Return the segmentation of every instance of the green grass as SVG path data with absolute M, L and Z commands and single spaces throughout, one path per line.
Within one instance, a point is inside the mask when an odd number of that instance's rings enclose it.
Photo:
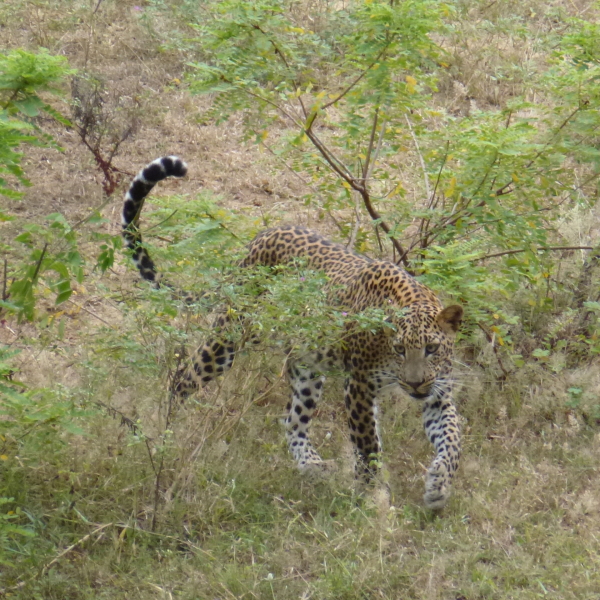
M 243 372 L 260 372 L 261 359 L 243 359 L 222 387 L 208 392 L 201 403 L 178 408 L 164 443 L 157 436 L 149 443 L 155 468 L 164 457 L 157 502 L 154 498 L 156 479 L 146 444 L 109 416 L 91 408 L 77 423 L 86 435 L 63 434 L 45 457 L 34 435 L 18 456 L 5 461 L 2 495 L 12 496 L 24 512 L 18 521 L 36 531 L 33 538 L 13 539 L 4 555 L 3 586 L 26 583 L 11 592 L 13 598 L 263 598 L 267 599 L 462 598 L 595 598 L 600 592 L 600 547 L 595 526 L 599 515 L 597 464 L 600 441 L 594 430 L 583 426 L 575 431 L 556 409 L 551 419 L 526 415 L 526 405 L 509 418 L 499 408 L 509 400 L 498 385 L 489 385 L 479 398 L 463 393 L 462 414 L 466 422 L 463 466 L 457 474 L 454 497 L 440 516 L 422 509 L 423 469 L 431 456 L 416 407 L 407 400 L 389 399 L 384 404 L 383 437 L 390 492 L 357 494 L 345 462 L 347 444 L 337 382 L 331 385 L 315 425 L 315 436 L 325 457 L 339 457 L 340 468 L 329 480 L 309 481 L 296 472 L 284 444 L 282 427 L 276 418 L 285 404 L 285 386 L 277 386 L 261 407 L 247 404 L 266 382 L 259 376 L 244 380 Z M 137 407 L 139 423 L 161 422 L 156 410 L 162 394 L 130 370 L 127 377 L 139 383 L 128 402 Z M 117 366 L 109 361 L 103 365 L 106 374 Z
M 198 343 L 204 323 L 177 313 L 169 296 L 127 287 L 136 273 L 86 274 L 85 290 L 74 299 L 90 312 L 69 306 L 62 315 L 31 324 L 1 323 L 0 333 L 23 351 L 14 364 L 16 379 L 23 379 L 36 393 L 0 423 L 0 497 L 13 499 L 0 506 L 0 596 L 20 600 L 224 600 L 228 599 L 305 600 L 531 600 L 597 600 L 600 596 L 600 435 L 597 421 L 600 386 L 598 359 L 561 348 L 547 362 L 530 354 L 563 330 L 561 319 L 571 300 L 578 262 L 561 258 L 554 311 L 541 308 L 548 291 L 531 284 L 503 303 L 523 320 L 510 329 L 514 352 L 522 352 L 524 365 L 503 378 L 489 341 L 476 335 L 460 344 L 462 390 L 456 395 L 463 428 L 463 457 L 449 505 L 437 516 L 423 509 L 424 474 L 433 452 L 423 433 L 417 404 L 395 396 L 383 401 L 382 429 L 387 486 L 361 494 L 355 489 L 339 380 L 330 381 L 313 425 L 314 437 L 323 458 L 335 460 L 339 469 L 324 480 L 306 479 L 294 469 L 280 421 L 289 394 L 281 375 L 283 357 L 266 344 L 240 361 L 227 377 L 182 405 L 170 406 L 166 390 L 182 340 Z M 125 65 L 130 78 L 162 93 L 147 100 L 142 116 L 143 133 L 120 155 L 126 169 L 136 172 L 139 153 L 128 166 L 125 154 L 152 138 L 144 152 L 165 151 L 172 140 L 192 136 L 188 151 L 197 145 L 195 187 L 200 176 L 221 195 L 215 200 L 229 219 L 220 159 L 239 150 L 231 121 L 215 129 L 203 121 L 201 145 L 193 135 L 192 118 L 203 111 L 172 79 L 183 71 L 184 57 L 159 50 L 158 36 L 179 25 L 174 41 L 190 35 L 186 23 L 166 20 L 149 25 L 164 3 L 146 3 L 139 12 L 133 3 L 92 4 L 9 1 L 0 8 L 0 31 L 8 47 L 45 45 L 103 74 L 112 90 Z M 511 96 L 527 92 L 530 75 L 548 60 L 551 34 L 559 35 L 581 2 L 481 2 L 457 2 L 457 18 L 448 33 L 449 72 L 434 100 L 459 119 L 470 111 L 503 105 Z M 66 198 L 82 193 L 77 176 L 82 164 L 57 153 L 39 163 L 52 165 L 33 186 L 23 222 L 35 222 Z M 184 262 L 177 244 L 154 254 L 164 271 L 174 263 L 172 275 L 198 281 L 197 265 L 223 265 L 220 257 L 191 245 Z M 250 230 L 258 219 L 275 223 L 295 202 L 282 195 L 253 204 L 243 194 L 234 201 L 256 219 L 238 218 Z M 228 176 L 242 190 L 259 187 L 240 161 Z M 556 225 L 588 234 L 584 207 Z M 407 190 L 420 190 L 422 173 L 417 163 L 403 165 Z M 326 210 L 302 207 L 301 220 L 327 228 Z M 81 155 L 82 148 L 67 136 L 60 140 L 72 157 Z M 123 96 L 137 96 L 141 89 L 114 87 Z M 293 176 L 277 184 L 292 196 Z M 93 257 L 98 241 L 81 238 Z M 591 20 L 595 7 L 590 4 L 581 15 Z M 273 172 L 286 173 L 280 163 L 270 164 Z M 42 301 L 40 313 L 57 314 Z M 216 143 L 231 135 L 231 147 Z M 170 223 L 186 222 L 182 211 Z M 92 167 L 81 178 L 95 180 Z M 209 162 L 215 144 L 216 164 Z M 536 288 L 541 299 L 530 302 Z M 511 360 L 497 348 L 507 366 Z

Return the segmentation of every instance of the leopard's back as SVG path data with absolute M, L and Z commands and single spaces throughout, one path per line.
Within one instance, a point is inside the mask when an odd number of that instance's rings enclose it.
M 337 288 L 337 297 L 341 303 L 359 310 L 369 307 L 385 305 L 391 303 L 400 307 L 416 302 L 430 302 L 439 306 L 439 301 L 433 292 L 421 284 L 402 268 L 389 261 L 376 260 L 354 253 L 342 245 L 331 241 L 318 233 L 306 228 L 292 225 L 284 225 L 263 230 L 250 242 L 248 254 L 241 264 L 245 267 L 257 265 L 273 266 L 289 262 L 295 258 L 305 259 L 308 267 L 326 273 L 331 286 Z
M 340 244 L 332 242 L 323 236 L 311 230 L 302 227 L 291 225 L 284 225 L 264 230 L 257 235 L 249 245 L 248 254 L 241 266 L 250 266 L 258 264 L 268 266 L 273 266 L 289 262 L 295 258 L 305 259 L 308 267 L 325 273 L 333 285 L 344 285 L 354 280 L 358 276 L 365 266 L 373 261 L 366 257 L 354 253 Z

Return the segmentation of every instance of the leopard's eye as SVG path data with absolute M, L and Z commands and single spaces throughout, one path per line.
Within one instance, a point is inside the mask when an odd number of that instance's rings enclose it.
M 426 355 L 434 354 L 438 349 L 439 348 L 439 344 L 435 343 L 431 343 L 426 345 L 425 349 L 426 353 Z
M 405 355 L 405 346 L 402 344 L 396 344 L 394 347 L 395 352 L 400 355 L 403 356 Z

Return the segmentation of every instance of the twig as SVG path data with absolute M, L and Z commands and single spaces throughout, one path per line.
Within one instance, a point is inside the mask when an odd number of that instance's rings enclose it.
M 5 258 L 4 261 L 3 280 L 3 284 L 2 299 L 3 301 L 7 300 L 8 297 L 7 292 L 7 269 L 8 259 Z
M 446 163 L 449 152 L 449 141 L 447 139 L 445 153 L 437 175 L 436 182 L 433 191 L 429 197 L 427 208 L 429 210 L 437 208 L 437 203 L 436 199 L 437 195 L 437 190 L 440 182 L 443 169 Z M 417 242 L 423 238 L 423 232 L 425 231 L 427 237 L 429 237 L 429 232 L 428 230 L 431 219 L 427 217 L 422 217 L 419 226 L 417 234 L 418 240 L 408 248 L 407 253 L 419 244 Z
M 171 376 L 171 382 L 169 389 L 167 408 L 165 419 L 165 424 L 161 436 L 163 447 L 165 443 L 165 433 L 170 429 L 171 419 L 173 415 L 174 401 L 176 397 L 176 386 L 178 382 L 177 374 L 181 372 L 181 366 L 184 359 L 184 353 L 181 352 L 176 355 L 177 359 L 175 366 L 175 376 Z M 162 480 L 162 474 L 165 464 L 165 452 L 160 452 L 160 460 L 157 468 L 155 469 L 150 447 L 147 443 L 148 452 L 154 469 L 155 475 L 153 506 L 153 511 L 150 529 L 153 533 L 156 529 L 158 510 Z
M 380 134 L 378 140 L 377 146 L 374 153 L 368 170 L 366 174 L 365 181 L 365 185 L 370 178 L 381 151 L 383 145 L 383 141 L 387 124 L 387 117 L 383 122 L 380 129 Z
M 551 247 L 539 247 L 534 249 L 526 248 L 504 251 L 492 254 L 489 254 L 473 260 L 479 261 L 497 257 L 501 256 L 508 255 L 525 252 L 530 250 L 535 252 L 548 251 L 571 250 L 592 250 L 595 248 L 591 246 L 555 246 Z
M 246 89 L 242 89 L 246 94 L 250 96 L 258 99 L 272 106 L 286 117 L 292 121 L 299 129 L 303 129 L 303 125 L 295 118 L 291 115 L 278 104 L 256 93 Z M 222 79 L 228 83 L 233 84 L 229 79 L 224 78 Z
M 480 201 L 474 208 L 470 207 L 473 198 L 483 186 L 497 160 L 497 154 L 489 166 L 484 176 L 476 190 L 462 207 L 455 213 L 443 219 L 435 228 L 428 232 L 426 237 L 421 236 L 417 243 L 410 246 L 409 251 L 416 246 L 420 244 L 421 248 L 425 248 L 429 246 L 438 234 L 449 226 L 455 225 L 458 220 L 464 217 L 468 212 L 485 205 L 485 200 Z M 534 163 L 544 152 L 550 143 L 578 112 L 583 109 L 579 106 L 568 115 L 554 132 L 550 139 L 544 145 L 527 163 L 524 167 L 525 170 L 530 168 Z M 509 194 L 514 192 L 514 188 L 510 188 L 515 184 L 512 180 L 493 191 L 492 195 L 496 197 Z
M 291 168 L 279 155 L 274 152 L 272 148 L 267 145 L 264 141 L 261 141 L 260 144 L 273 156 L 283 165 L 286 170 L 287 170 L 302 182 L 302 184 L 306 186 L 312 190 L 319 199 L 323 199 L 322 198 L 321 194 L 317 188 L 309 182 L 305 180 L 302 176 Z M 343 233 L 343 227 L 339 223 L 332 213 L 328 209 L 327 214 L 331 219 L 339 231 Z
M 485 183 L 492 169 L 497 162 L 500 163 L 498 158 L 499 154 L 497 150 L 481 181 L 477 187 L 471 195 L 466 204 L 463 208 L 464 209 L 468 208 L 472 200 L 478 193 Z M 497 195 L 502 195 L 500 194 L 494 194 Z
M 281 50 L 278 46 L 261 27 L 257 24 L 253 24 L 252 27 L 262 33 L 272 45 L 275 49 L 275 53 L 279 56 L 290 74 L 293 72 L 285 56 Z M 292 82 L 297 95 L 298 100 L 305 118 L 308 116 L 306 109 L 302 100 L 298 83 L 295 78 L 292 78 Z
M 429 209 L 432 208 L 433 203 L 436 196 L 437 191 L 441 177 L 442 172 L 447 160 L 449 151 L 449 145 L 450 143 L 448 139 L 446 143 L 446 148 L 443 160 L 440 166 L 436 180 L 433 192 L 430 198 L 430 201 L 428 207 Z
M 124 425 L 135 435 L 137 435 L 149 440 L 152 441 L 152 438 L 145 435 L 138 424 L 134 422 L 131 418 L 127 417 L 124 413 L 117 409 L 103 402 L 98 400 L 94 400 L 93 403 L 98 406 L 106 410 L 109 415 L 114 418 L 118 417 L 121 421 L 120 425 Z
M 110 526 L 114 525 L 114 523 L 110 523 L 104 524 L 98 527 L 93 531 L 82 538 L 67 548 L 41 569 L 40 575 L 45 575 L 46 572 L 63 557 L 70 552 L 75 548 L 80 545 L 84 543 L 91 537 Z
M 505 381 L 510 373 L 505 369 L 503 365 L 500 357 L 498 353 L 494 338 L 481 323 L 478 322 L 477 325 L 483 332 L 487 340 L 491 345 L 499 366 L 502 371 L 503 375 L 499 380 Z
M 120 425 L 125 425 L 133 434 L 143 438 L 149 457 L 151 466 L 155 475 L 157 474 L 157 471 L 150 444 L 153 440 L 153 438 L 146 436 L 137 424 L 123 413 L 117 409 L 100 401 L 97 400 L 92 402 L 107 411 L 110 416 L 114 418 L 119 417 L 121 421 Z
M 175 209 L 170 215 L 158 223 L 146 228 L 145 233 L 155 228 L 159 227 L 172 218 L 178 211 L 178 209 Z
M 77 229 L 80 226 L 85 223 L 91 218 L 93 217 L 95 213 L 98 213 L 112 200 L 107 196 L 105 200 L 96 208 L 92 210 L 89 214 L 78 221 L 70 228 L 73 230 Z
M 369 142 L 368 148 L 366 154 L 366 158 L 365 163 L 363 167 L 362 173 L 362 177 L 366 186 L 366 182 L 369 172 L 369 165 L 374 142 L 375 136 L 377 129 L 378 120 L 379 112 L 379 105 L 375 111 Z
M 362 171 L 362 178 L 365 191 L 367 191 L 368 181 L 374 168 L 381 151 L 387 120 L 384 119 L 378 139 L 377 145 L 373 153 L 373 147 L 378 123 L 378 119 L 380 107 L 376 107 L 368 148 L 366 154 L 366 159 Z M 353 249 L 361 222 L 360 216 L 359 199 L 359 194 L 355 189 L 355 201 L 354 210 L 356 217 L 356 221 L 351 234 L 350 239 L 346 247 Z M 378 235 L 378 240 L 381 246 L 381 243 Z
M 582 110 L 582 106 L 578 106 L 575 110 L 571 112 L 556 130 L 548 141 L 544 145 L 525 166 L 524 168 L 527 169 L 540 157 L 552 141 L 558 134 L 569 122 L 578 112 Z M 494 193 L 495 196 L 503 195 L 506 189 L 510 187 L 513 183 L 512 179 L 511 181 L 496 190 Z
M 359 204 L 360 196 L 355 190 L 354 194 L 355 198 L 354 209 L 356 220 L 351 233 L 350 238 L 347 244 L 346 243 L 346 247 L 353 251 L 356 241 L 356 240 L 361 223 Z
M 323 157 L 335 172 L 355 189 L 360 192 L 362 192 L 365 186 L 359 184 L 355 177 L 351 173 L 349 169 L 327 149 L 324 145 L 314 133 L 311 128 L 314 121 L 310 123 L 309 128 L 304 129 L 304 131 L 307 136 L 319 151 Z
M 35 575 L 26 580 L 22 581 L 15 585 L 10 587 L 0 589 L 0 596 L 8 595 L 9 593 L 20 589 L 29 583 L 40 577 L 44 576 L 52 566 L 56 564 L 59 560 L 76 548 L 84 543 L 93 536 L 107 528 L 115 524 L 111 522 L 99 526 L 93 531 L 82 538 L 64 550 L 48 563 L 42 567 L 42 569 Z
M 400 242 L 394 237 L 390 235 L 391 229 L 383 219 L 373 205 L 368 191 L 365 186 L 364 182 L 352 176 L 348 169 L 337 159 L 330 152 L 309 128 L 304 130 L 306 134 L 316 147 L 334 171 L 362 196 L 363 202 L 369 214 L 373 220 L 378 222 L 379 227 L 384 231 L 395 248 L 401 258 L 401 261 L 410 273 L 407 257 L 407 253 Z M 341 168 L 337 163 L 341 164 Z
M 421 166 L 423 172 L 426 191 L 427 196 L 432 202 L 429 180 L 424 160 L 420 150 L 419 144 L 413 129 L 410 121 L 407 114 L 405 118 L 412 138 L 415 145 L 416 150 Z M 439 176 L 438 179 L 439 182 Z
M 335 98 L 321 107 L 321 110 L 324 110 L 336 103 L 340 100 L 350 91 L 356 86 L 371 68 L 376 64 L 377 64 L 389 46 L 389 42 L 381 51 L 376 58 L 348 87 Z
M 48 246 L 48 242 L 46 242 L 42 250 L 42 252 L 37 264 L 36 267 L 35 271 L 31 279 L 32 283 L 36 280 L 38 274 L 44 257 Z
M 118 180 L 113 177 L 114 172 L 115 173 L 120 171 L 111 164 L 112 157 L 108 160 L 103 158 L 98 147 L 93 147 L 89 142 L 87 138 L 87 132 L 84 128 L 77 126 L 78 133 L 82 141 L 92 154 L 97 165 L 103 173 L 104 178 L 102 185 L 103 190 L 107 197 L 110 197 L 114 192 L 118 185 Z
M 573 300 L 573 306 L 579 310 L 583 309 L 586 298 L 590 296 L 593 270 L 598 263 L 600 263 L 600 244 L 593 249 L 592 254 L 588 256 L 583 265 L 575 290 Z
M 102 4 L 103 0 L 98 0 L 97 5 L 92 13 L 94 16 L 99 9 L 101 4 Z
M 382 220 L 381 216 L 372 204 L 368 191 L 364 190 L 361 193 L 365 206 L 370 215 L 373 220 L 377 221 L 382 230 L 386 233 L 401 258 L 398 262 L 402 262 L 409 273 L 411 273 L 407 257 L 407 252 L 396 238 L 390 235 L 391 230 L 385 221 Z
M 86 308 L 69 299 L 66 301 L 72 304 L 79 309 L 84 311 L 105 324 L 106 325 L 113 330 L 117 330 L 117 328 L 112 325 L 107 321 L 98 315 Z

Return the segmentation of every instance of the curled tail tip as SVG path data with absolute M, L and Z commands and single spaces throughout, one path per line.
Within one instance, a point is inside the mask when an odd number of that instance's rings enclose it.
M 159 159 L 163 164 L 164 168 L 168 171 L 168 176 L 183 177 L 187 174 L 188 168 L 187 164 L 180 157 L 173 155 L 169 155 L 171 156 L 166 156 Z
M 125 195 L 122 216 L 122 223 L 123 227 L 128 227 L 130 223 L 134 220 L 145 198 L 154 186 L 158 182 L 168 177 L 184 177 L 187 173 L 188 168 L 186 163 L 177 156 L 171 155 L 156 159 L 144 167 L 135 177 Z
M 158 277 L 155 266 L 146 249 L 141 246 L 142 238 L 136 222 L 146 197 L 157 183 L 168 177 L 184 177 L 187 173 L 187 164 L 177 156 L 171 155 L 156 159 L 144 167 L 135 177 L 125 195 L 122 212 L 122 219 L 123 235 L 126 247 L 133 251 L 132 257 L 143 279 L 153 282 L 158 288 Z
M 142 181 L 150 184 L 154 184 L 170 176 L 177 177 L 184 177 L 187 173 L 188 168 L 186 163 L 177 156 L 172 155 L 162 157 L 155 160 L 142 169 L 136 178 Z

